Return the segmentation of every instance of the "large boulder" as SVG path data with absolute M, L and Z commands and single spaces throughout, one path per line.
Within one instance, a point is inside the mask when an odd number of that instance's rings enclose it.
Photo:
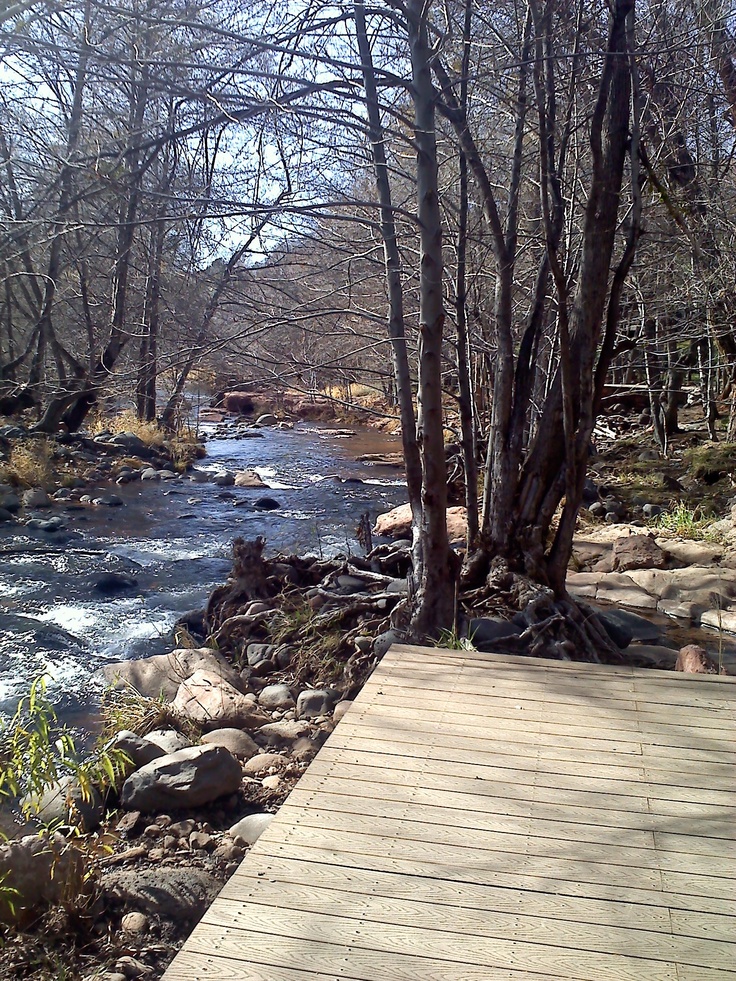
M 152 448 L 147 444 L 136 434 L 132 432 L 122 432 L 110 437 L 109 443 L 122 448 L 130 454 L 141 457 L 150 454 Z
M 288 749 L 301 737 L 306 735 L 309 731 L 309 726 L 306 722 L 286 720 L 268 723 L 262 726 L 255 734 L 256 741 L 265 748 L 281 750 Z
M 222 406 L 228 412 L 236 414 L 251 414 L 254 410 L 254 403 L 251 395 L 243 392 L 226 392 L 222 398 Z
M 174 699 L 181 683 L 199 670 L 204 670 L 222 679 L 237 688 L 241 685 L 239 673 L 218 653 L 208 648 L 194 649 L 178 649 L 166 654 L 157 655 L 137 660 L 114 662 L 104 666 L 98 674 L 106 684 L 121 689 L 131 686 L 143 695 L 155 698 L 162 694 L 168 700 Z
M 667 566 L 669 557 L 666 551 L 660 547 L 652 536 L 644 535 L 634 535 L 616 539 L 613 544 L 613 570 L 620 572 L 644 569 L 662 569 Z
M 286 711 L 296 706 L 290 689 L 287 685 L 283 684 L 276 684 L 268 685 L 262 689 L 258 697 L 259 704 L 263 708 L 270 711 L 277 710 Z
M 298 719 L 309 719 L 329 714 L 340 698 L 340 693 L 332 689 L 309 689 L 301 692 L 298 697 L 296 709 Z
M 104 897 L 108 903 L 123 903 L 126 907 L 158 916 L 165 920 L 177 922 L 190 922 L 198 920 L 213 902 L 222 887 L 222 883 L 210 874 L 195 866 L 180 866 L 176 867 L 159 867 L 155 869 L 116 870 L 106 875 L 103 884 Z
M 234 793 L 240 788 L 242 773 L 240 765 L 234 756 L 224 747 L 203 745 L 191 747 L 162 757 L 142 767 L 128 778 L 122 786 L 121 801 L 125 809 L 153 813 L 173 808 L 180 809 L 204 805 L 220 797 Z
M 132 770 L 145 765 L 165 755 L 164 750 L 153 742 L 131 731 L 123 730 L 112 739 L 109 747 L 124 753 L 130 761 L 129 769 Z
M 260 748 L 248 733 L 238 729 L 230 728 L 220 728 L 212 731 L 202 736 L 202 745 L 221 746 L 225 748 L 240 760 L 248 760 L 260 753 Z
M 7 887 L 16 891 L 13 895 L 12 906 L 5 901 L 0 893 L 0 921 L 23 923 L 40 910 L 51 905 L 65 905 L 80 901 L 91 891 L 91 881 L 87 874 L 87 861 L 82 852 L 60 834 L 56 834 L 51 837 L 32 835 L 10 841 L 0 846 L 0 880 Z
M 197 670 L 193 675 L 180 684 L 172 706 L 177 713 L 208 730 L 226 727 L 253 729 L 269 721 L 269 717 L 260 709 L 254 701 L 246 697 L 231 684 L 212 672 L 205 670 Z
M 404 504 L 378 516 L 372 532 L 376 535 L 395 538 L 411 538 L 411 508 L 410 504 Z M 448 536 L 451 543 L 459 543 L 465 541 L 467 530 L 467 514 L 465 508 L 459 506 L 447 508 L 447 522 Z
M 240 471 L 235 474 L 234 483 L 235 487 L 248 488 L 264 488 L 268 486 L 255 471 L 251 470 Z
M 39 822 L 46 825 L 62 825 L 77 828 L 83 831 L 92 831 L 100 825 L 104 811 L 102 799 L 98 790 L 92 786 L 88 796 L 84 794 L 76 777 L 68 775 L 49 785 L 40 796 L 32 796 L 24 798 L 24 804 L 29 806 Z
M 24 508 L 28 509 L 37 508 L 51 508 L 52 502 L 47 492 L 40 488 L 26 490 L 22 496 L 22 501 Z

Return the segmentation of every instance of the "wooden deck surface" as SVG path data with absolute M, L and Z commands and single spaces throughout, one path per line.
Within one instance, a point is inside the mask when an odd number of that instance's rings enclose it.
M 165 975 L 165 981 L 318 981 L 329 978 L 384 981 L 541 981 L 548 978 L 605 981 L 701 981 L 736 978 L 736 679 L 554 662 L 467 652 L 394 646 L 286 802 L 202 920 Z

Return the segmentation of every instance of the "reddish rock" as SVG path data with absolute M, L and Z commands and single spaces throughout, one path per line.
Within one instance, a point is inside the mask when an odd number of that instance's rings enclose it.
M 718 665 L 711 659 L 703 648 L 697 645 L 686 645 L 680 649 L 675 666 L 676 671 L 687 673 L 695 673 L 718 674 L 724 675 L 728 673 L 722 665 L 719 671 Z
M 660 569 L 665 568 L 668 562 L 669 556 L 656 542 L 652 536 L 644 535 L 635 535 L 616 539 L 613 544 L 613 560 L 612 567 L 614 571 L 622 572 L 641 569 Z
M 270 717 L 253 702 L 216 674 L 205 670 L 199 670 L 180 685 L 172 705 L 176 712 L 208 730 L 219 729 L 226 727 L 254 729 L 270 721 Z
M 373 532 L 374 534 L 389 537 L 402 538 L 411 536 L 411 508 L 409 504 L 404 504 L 378 516 Z M 467 519 L 465 507 L 456 506 L 447 509 L 447 520 L 448 536 L 451 543 L 456 543 L 465 541 L 467 530 Z

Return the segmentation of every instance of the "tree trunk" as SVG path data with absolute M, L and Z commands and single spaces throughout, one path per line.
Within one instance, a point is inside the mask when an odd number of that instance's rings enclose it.
M 459 562 L 448 543 L 446 520 L 447 496 L 441 375 L 442 344 L 445 315 L 443 300 L 443 259 L 438 187 L 438 167 L 435 124 L 435 93 L 431 73 L 432 52 L 429 45 L 425 0 L 411 0 L 407 5 L 409 41 L 413 81 L 414 133 L 416 148 L 417 214 L 420 231 L 420 326 L 418 412 L 417 432 L 422 464 L 422 502 L 419 538 L 421 545 L 421 564 L 415 570 L 416 590 L 411 629 L 416 637 L 435 635 L 441 629 L 454 627 L 456 612 L 456 580 Z

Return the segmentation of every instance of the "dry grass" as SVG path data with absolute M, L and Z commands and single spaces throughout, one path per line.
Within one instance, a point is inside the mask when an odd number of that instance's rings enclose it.
M 165 435 L 156 422 L 149 422 L 140 420 L 132 409 L 127 409 L 111 417 L 99 415 L 92 421 L 91 428 L 93 432 L 98 433 L 106 431 L 116 434 L 126 432 L 132 433 L 142 440 L 148 447 L 163 447 L 165 440 Z
M 25 488 L 40 487 L 47 489 L 53 489 L 56 485 L 56 475 L 53 463 L 53 451 L 47 439 L 33 439 L 16 444 L 11 450 L 8 462 L 0 468 L 0 480 Z

